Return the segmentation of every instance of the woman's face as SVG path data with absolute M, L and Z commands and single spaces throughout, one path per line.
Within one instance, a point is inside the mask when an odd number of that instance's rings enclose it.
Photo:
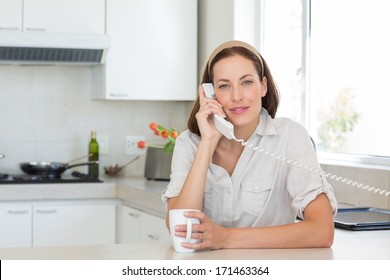
M 262 105 L 261 98 L 265 96 L 267 91 L 267 82 L 265 77 L 261 80 L 252 61 L 240 55 L 230 56 L 215 63 L 213 70 L 214 77 L 213 81 L 216 97 L 220 104 L 222 105 L 228 121 L 229 120 L 236 128 L 243 127 L 254 130 L 258 124 L 259 120 L 259 115 Z

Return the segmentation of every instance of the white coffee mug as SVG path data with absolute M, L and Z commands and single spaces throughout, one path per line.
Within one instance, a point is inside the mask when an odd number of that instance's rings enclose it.
M 174 249 L 177 252 L 193 252 L 196 250 L 182 247 L 181 243 L 186 242 L 192 243 L 194 244 L 199 243 L 199 239 L 191 239 L 192 229 L 192 224 L 200 224 L 199 219 L 195 218 L 188 218 L 184 216 L 185 212 L 193 211 L 200 212 L 199 210 L 193 209 L 174 209 L 169 211 L 170 234 Z M 187 233 L 185 238 L 175 236 L 175 225 L 187 225 Z

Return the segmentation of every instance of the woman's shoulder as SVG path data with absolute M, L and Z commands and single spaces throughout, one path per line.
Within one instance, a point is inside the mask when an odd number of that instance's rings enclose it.
M 192 144 L 196 146 L 198 145 L 200 141 L 200 137 L 194 133 L 193 133 L 188 129 L 187 129 L 180 133 L 181 134 L 177 137 L 176 142 L 176 143 L 180 143 L 185 144 L 183 143 L 188 143 Z
M 296 121 L 289 118 L 283 117 L 280 117 L 273 119 L 274 125 L 277 131 L 279 132 L 296 133 L 300 133 L 307 134 L 307 130 L 306 129 L 303 125 Z

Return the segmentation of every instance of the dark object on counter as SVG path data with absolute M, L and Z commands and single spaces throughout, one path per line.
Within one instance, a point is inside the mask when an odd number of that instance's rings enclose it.
M 117 176 L 122 175 L 122 172 L 124 168 L 130 164 L 135 161 L 140 157 L 138 156 L 137 156 L 128 162 L 122 165 L 116 164 L 113 166 L 105 166 L 104 169 L 106 175 L 109 176 Z
M 335 218 L 335 226 L 339 228 L 356 231 L 369 230 L 381 230 L 390 229 L 390 210 L 383 209 L 370 207 L 360 207 L 356 208 L 344 208 L 338 209 L 338 212 Z
M 24 184 L 49 184 L 68 183 L 72 184 L 73 183 L 99 183 L 104 182 L 98 178 L 79 178 L 66 176 L 62 176 L 54 178 L 54 177 L 46 175 L 39 175 L 17 174 L 13 175 L 9 174 L 8 179 L 0 180 L 0 185 L 8 185 L 13 184 L 11 185 Z
M 97 178 L 88 174 L 82 173 L 77 171 L 73 171 L 71 174 L 73 177 L 82 179 L 95 178 Z
M 8 179 L 9 175 L 7 174 L 0 174 L 0 180 L 4 180 Z
M 171 167 L 172 155 L 164 152 L 162 148 L 148 147 L 147 150 L 144 175 L 148 180 L 158 180 L 169 181 L 170 179 Z
M 89 162 L 81 163 L 70 165 L 65 163 L 53 162 L 30 162 L 20 163 L 20 167 L 26 174 L 33 175 L 43 175 L 48 176 L 54 178 L 60 178 L 62 173 L 63 173 L 68 169 L 79 166 L 88 165 L 95 165 L 99 163 L 94 161 L 93 162 Z
M 99 147 L 98 143 L 96 139 L 96 131 L 91 131 L 91 138 L 88 147 L 88 152 L 89 156 L 88 159 L 90 162 L 93 161 L 98 162 L 99 158 Z M 89 165 L 88 168 L 88 175 L 92 177 L 99 177 L 99 164 L 97 163 L 98 164 Z

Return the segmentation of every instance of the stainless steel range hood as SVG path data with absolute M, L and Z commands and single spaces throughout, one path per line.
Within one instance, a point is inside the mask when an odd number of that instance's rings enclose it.
M 54 64 L 68 64 L 91 65 L 101 64 L 105 62 L 105 56 L 109 46 L 109 40 L 108 36 L 100 35 L 85 35 L 53 34 L 39 34 L 18 32 L 20 33 L 4 33 L 0 34 L 0 64 L 37 64 L 41 65 Z

